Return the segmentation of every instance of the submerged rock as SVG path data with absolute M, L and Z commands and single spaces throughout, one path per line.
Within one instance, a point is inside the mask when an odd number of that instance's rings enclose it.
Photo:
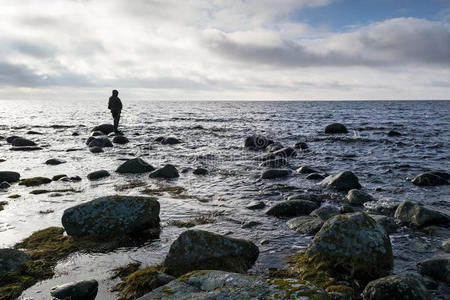
M 200 269 L 219 270 L 242 273 L 247 271 L 254 263 L 259 255 L 259 249 L 255 244 L 249 241 L 241 239 L 237 239 L 201 230 L 187 230 L 181 234 L 172 244 L 168 253 L 164 261 L 164 265 L 168 270 L 168 274 L 178 276 L 187 272 Z
M 386 134 L 390 137 L 399 136 L 403 135 L 399 132 L 394 130 L 391 130 Z
M 62 217 L 62 224 L 68 235 L 76 236 L 97 235 L 110 235 L 131 233 L 151 228 L 159 228 L 159 216 L 160 206 L 158 201 L 151 197 L 127 196 L 104 196 L 70 208 L 65 210 Z
M 209 173 L 207 169 L 199 167 L 200 168 L 195 169 L 193 172 L 194 175 L 207 175 Z
M 18 172 L 8 171 L 0 171 L 0 182 L 1 182 L 5 181 L 9 183 L 13 183 L 19 181 L 20 177 L 20 175 Z
M 305 200 L 288 200 L 290 201 L 285 201 L 277 204 L 269 209 L 266 214 L 278 217 L 293 217 L 301 215 L 308 215 L 314 210 L 318 208 L 317 204 L 311 201 Z
M 322 202 L 328 199 L 328 196 L 324 194 L 325 195 L 315 194 L 299 194 L 297 195 L 293 195 L 288 197 L 287 199 L 288 201 L 297 200 L 305 200 L 314 202 L 317 206 L 318 207 L 320 206 Z
M 263 150 L 269 145 L 274 143 L 273 141 L 263 136 L 257 135 L 253 135 L 245 138 L 243 146 L 248 149 L 255 150 Z
M 348 131 L 346 127 L 343 124 L 339 123 L 332 123 L 334 124 L 327 125 L 325 128 L 324 132 L 327 134 L 333 134 L 344 133 L 348 133 Z
M 65 163 L 66 161 L 58 159 L 50 159 L 46 161 L 45 164 L 50 165 L 57 165 Z
M 13 139 L 11 143 L 12 146 L 24 147 L 25 146 L 34 146 L 38 145 L 34 142 L 30 140 L 24 138 L 18 137 L 14 139 Z
M 298 142 L 294 144 L 293 147 L 295 149 L 299 149 L 303 150 L 308 149 L 308 145 L 304 142 Z
M 122 135 L 117 135 L 116 137 L 115 135 L 112 141 L 113 143 L 120 144 L 125 144 L 129 143 L 129 139 Z
M 77 282 L 73 282 L 51 288 L 50 295 L 58 299 L 83 300 L 94 300 L 97 294 L 98 288 L 98 284 L 97 280 L 94 279 L 90 280 L 85 280 Z
M 42 147 L 34 146 L 24 146 L 22 147 L 12 147 L 8 150 L 15 151 L 36 151 L 44 149 Z
M 386 275 L 393 266 L 393 255 L 390 240 L 385 230 L 366 214 L 361 212 L 353 213 L 336 216 L 325 222 L 321 229 L 307 248 L 305 254 L 309 258 L 314 259 L 317 264 L 323 264 L 329 267 L 329 272 L 336 276 L 348 276 L 366 282 Z
M 262 201 L 254 201 L 250 203 L 245 207 L 248 209 L 254 210 L 257 209 L 261 209 L 265 207 L 265 203 Z
M 106 135 L 104 132 L 100 131 L 93 131 L 91 134 L 92 137 L 101 136 Z
M 170 164 L 166 164 L 165 166 L 153 172 L 149 175 L 152 178 L 165 178 L 170 179 L 179 177 L 179 173 L 177 169 L 172 165 Z
M 98 131 L 100 131 L 104 133 L 104 134 L 108 134 L 114 131 L 114 126 L 111 124 L 100 124 L 102 125 L 95 126 L 92 130 L 93 132 Z
M 447 256 L 433 258 L 417 263 L 417 268 L 420 274 L 429 276 L 438 280 L 444 282 L 448 285 L 450 285 L 450 255 L 445 255 Z
M 267 152 L 273 152 L 283 149 L 283 145 L 282 145 L 278 143 L 274 143 L 269 145 L 265 148 L 266 153 Z
M 260 177 L 262 179 L 271 179 L 280 178 L 288 176 L 291 172 L 290 170 L 284 169 L 270 169 L 263 172 Z
M 110 173 L 108 171 L 104 170 L 97 170 L 99 171 L 95 171 L 88 174 L 87 177 L 90 180 L 96 180 L 110 176 Z
M 344 200 L 353 205 L 362 205 L 367 202 L 374 201 L 376 200 L 373 197 L 366 193 L 357 189 L 351 189 L 347 194 Z
M 113 145 L 109 139 L 107 138 L 95 138 L 87 145 L 90 147 L 113 147 Z
M 135 158 L 129 160 L 125 162 L 120 166 L 118 168 L 116 171 L 118 173 L 130 173 L 134 174 L 150 172 L 155 170 L 155 168 L 142 159 L 140 158 Z
M 296 170 L 298 173 L 305 174 L 315 173 L 316 171 L 308 166 L 302 166 L 300 167 Z
M 383 299 L 396 300 L 412 299 L 417 300 L 430 300 L 431 297 L 427 289 L 416 276 L 406 275 L 392 275 L 383 277 L 368 283 L 364 290 L 362 295 L 365 300 L 379 300 Z
M 340 212 L 339 208 L 332 205 L 325 205 L 316 209 L 309 214 L 312 216 L 317 217 L 324 221 L 325 221 L 332 217 L 340 214 Z
M 358 179 L 352 172 L 348 171 L 344 171 L 335 175 L 331 175 L 325 178 L 320 184 L 323 186 L 341 191 L 348 191 L 352 189 L 358 189 L 362 187 L 359 183 Z
M 164 138 L 161 142 L 161 144 L 168 145 L 172 145 L 181 143 L 181 140 L 178 139 L 174 137 L 166 137 L 168 138 Z
M 430 225 L 448 224 L 450 220 L 449 216 L 446 215 L 440 212 L 429 209 L 417 204 L 415 204 L 409 201 L 404 201 L 396 209 L 394 217 L 399 220 L 404 224 L 408 224 L 419 227 Z
M 38 186 L 43 184 L 47 184 L 51 182 L 52 181 L 50 178 L 42 177 L 34 177 L 20 180 L 19 186 L 20 185 L 24 185 L 28 187 L 33 186 Z
M 6 248 L 4 249 L 0 249 L 0 275 L 16 271 L 20 266 L 20 265 L 29 260 L 31 260 L 29 256 L 23 252 L 15 249 L 10 249 Z
M 429 172 L 423 173 L 417 176 L 413 179 L 412 178 L 412 183 L 419 186 L 428 186 L 445 185 L 449 184 L 448 180 L 450 179 L 450 174 L 443 172 L 431 171 L 433 172 Z
M 324 223 L 324 221 L 317 217 L 311 216 L 301 216 L 289 220 L 286 224 L 292 230 L 300 233 L 313 235 L 317 233 L 321 228 Z
M 288 158 L 296 157 L 296 152 L 294 148 L 290 147 L 286 147 L 284 148 L 283 148 L 272 153 L 277 157 L 286 158 Z
M 322 289 L 306 281 L 295 279 L 284 279 L 279 278 L 273 279 L 220 271 L 207 270 L 205 271 L 195 271 L 184 275 L 179 278 L 168 283 L 137 299 L 140 300 L 167 299 L 181 300 L 206 299 L 248 300 L 271 299 L 300 299 L 304 300 L 323 299 L 328 299 L 327 293 Z
M 2 181 L 4 182 L 0 182 L 0 189 L 8 189 L 11 185 L 6 181 Z

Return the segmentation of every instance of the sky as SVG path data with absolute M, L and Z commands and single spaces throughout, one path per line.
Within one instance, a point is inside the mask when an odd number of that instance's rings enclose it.
M 411 100 L 450 99 L 450 0 L 182 0 L 0 0 L 0 99 L 46 99 L 91 100 L 108 98 L 112 89 L 118 89 L 122 99 L 149 100 Z

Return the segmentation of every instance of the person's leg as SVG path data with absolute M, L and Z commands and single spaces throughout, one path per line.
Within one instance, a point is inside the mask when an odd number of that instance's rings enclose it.
M 119 115 L 117 111 L 113 110 L 112 112 L 114 127 L 114 132 L 117 132 L 118 130 L 118 117 Z

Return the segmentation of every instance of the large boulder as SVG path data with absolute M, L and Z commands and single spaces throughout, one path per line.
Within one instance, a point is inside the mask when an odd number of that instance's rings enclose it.
M 419 186 L 429 186 L 444 185 L 449 184 L 448 180 L 450 180 L 450 174 L 444 172 L 433 171 L 429 172 L 423 173 L 419 175 L 412 179 L 412 183 Z
M 409 224 L 417 227 L 421 227 L 431 225 L 448 224 L 450 220 L 449 216 L 437 211 L 432 210 L 420 205 L 413 203 L 409 201 L 403 201 L 397 208 L 395 212 L 394 217 L 399 220 L 404 224 Z
M 8 171 L 0 171 L 0 182 L 2 182 L 7 181 L 5 182 L 11 183 L 19 181 L 20 177 L 20 174 L 16 172 Z
M 260 177 L 260 179 L 272 179 L 286 177 L 291 173 L 291 171 L 286 169 L 268 169 L 270 170 L 263 171 L 263 172 Z
M 116 172 L 119 173 L 131 173 L 135 174 L 142 173 L 150 172 L 155 170 L 155 168 L 142 159 L 140 158 L 135 158 L 129 160 L 125 162 L 117 168 Z
M 98 284 L 97 280 L 94 279 L 90 280 L 85 280 L 77 282 L 73 282 L 51 288 L 50 295 L 58 299 L 83 300 L 94 300 L 97 294 L 98 288 Z
M 99 171 L 95 171 L 88 174 L 87 177 L 90 180 L 96 180 L 111 176 L 110 175 L 110 173 L 108 171 L 104 170 L 97 170 Z
M 338 123 L 332 123 L 334 124 L 327 125 L 325 128 L 324 132 L 327 134 L 335 134 L 344 133 L 348 133 L 348 131 L 344 124 Z
M 107 138 L 95 138 L 87 145 L 90 147 L 113 147 L 113 145 L 109 139 Z
M 13 139 L 11 143 L 12 146 L 24 147 L 25 146 L 34 146 L 38 145 L 34 142 L 30 140 L 24 138 L 18 137 L 14 139 Z
M 357 189 L 353 189 L 349 190 L 345 198 L 345 201 L 353 205 L 362 205 L 366 202 L 375 201 L 375 199 L 370 195 L 364 192 Z
M 170 164 L 166 164 L 165 166 L 157 170 L 152 172 L 149 176 L 152 178 L 165 178 L 170 179 L 179 177 L 179 173 L 175 166 L 174 166 Z
M 189 230 L 184 232 L 173 242 L 167 255 L 164 261 L 164 266 L 168 269 L 167 273 L 178 276 L 187 272 L 200 269 L 219 270 L 242 273 L 246 272 L 254 263 L 259 255 L 259 248 L 253 243 L 246 240 L 232 238 L 201 230 Z
M 450 285 L 450 255 L 445 255 L 445 256 L 433 258 L 417 263 L 417 268 L 420 274 L 429 276 L 444 282 L 448 285 Z
M 11 249 L 5 248 L 7 249 L 0 249 L 0 275 L 7 273 L 13 272 L 18 269 L 21 264 L 29 260 L 30 260 L 29 256 L 23 252 L 15 249 Z
M 348 171 L 344 171 L 339 173 L 335 175 L 331 175 L 322 180 L 320 184 L 323 186 L 341 191 L 348 191 L 352 189 L 357 189 L 361 188 L 361 185 L 360 185 L 357 177 L 352 172 Z
M 176 300 L 211 299 L 241 300 L 244 299 L 250 300 L 269 299 L 300 299 L 304 300 L 321 299 L 328 299 L 327 293 L 322 289 L 306 281 L 296 279 L 264 278 L 242 274 L 211 270 L 200 271 L 195 271 L 184 275 L 179 278 L 168 283 L 137 299 L 139 300 L 170 299 Z
M 114 131 L 114 126 L 111 124 L 100 124 L 102 125 L 95 126 L 92 130 L 92 132 L 99 131 L 103 132 L 104 134 L 108 134 Z
M 314 210 L 318 208 L 317 204 L 311 201 L 305 200 L 288 200 L 290 201 L 285 201 L 277 204 L 269 209 L 266 214 L 278 217 L 293 217 L 301 215 L 308 215 Z
M 317 217 L 311 216 L 298 216 L 300 217 L 293 218 L 286 222 L 286 225 L 292 230 L 300 233 L 313 235 L 317 233 L 321 228 L 324 223 L 324 221 Z
M 273 141 L 263 136 L 257 135 L 253 135 L 245 138 L 243 146 L 248 149 L 255 150 L 263 150 L 269 145 L 274 143 Z
M 99 236 L 131 233 L 151 228 L 159 228 L 159 216 L 160 206 L 158 201 L 151 197 L 127 196 L 104 196 L 78 205 L 65 210 L 62 217 L 62 224 L 68 235 L 77 236 L 81 236 L 94 235 Z
M 321 229 L 316 235 L 314 239 L 308 246 L 305 253 L 306 257 L 313 258 L 318 263 L 328 266 L 330 273 L 336 276 L 349 276 L 363 282 L 367 282 L 382 276 L 386 276 L 393 265 L 393 256 L 392 249 L 389 237 L 385 230 L 366 214 L 361 212 L 357 212 L 336 216 L 325 222 Z
M 431 297 L 427 289 L 416 276 L 408 275 L 391 275 L 377 279 L 368 283 L 364 290 L 362 295 L 365 300 L 381 300 L 385 299 L 394 300 L 402 300 L 406 299 L 417 300 L 429 300 Z

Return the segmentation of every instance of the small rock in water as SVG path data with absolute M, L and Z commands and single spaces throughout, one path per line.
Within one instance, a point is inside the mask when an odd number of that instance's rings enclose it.
M 35 131 L 31 130 L 27 132 L 27 134 L 32 135 L 42 135 L 42 133 L 40 132 Z
M 450 283 L 450 255 L 445 255 L 447 256 L 433 258 L 417 263 L 417 268 L 420 274 L 429 276 L 438 280 L 445 282 L 448 286 Z
M 45 164 L 52 165 L 57 165 L 65 163 L 66 161 L 58 159 L 50 159 L 46 161 Z
M 58 174 L 60 175 L 56 175 L 52 177 L 52 181 L 57 181 L 65 177 L 67 177 L 67 175 L 63 174 Z
M 129 160 L 125 162 L 120 166 L 118 168 L 116 171 L 118 173 L 129 173 L 136 174 L 150 172 L 155 170 L 155 168 L 142 159 L 140 158 L 135 158 Z
M 97 147 L 97 146 L 95 147 L 90 147 L 89 150 L 91 153 L 100 153 L 104 152 L 103 148 L 101 147 Z
M 399 136 L 403 135 L 399 132 L 394 130 L 391 130 L 386 134 L 390 137 Z
M 297 195 L 293 195 L 288 197 L 287 199 L 288 201 L 297 200 L 305 200 L 314 202 L 317 206 L 318 208 L 324 200 L 328 199 L 327 195 L 313 194 L 299 194 Z
M 257 209 L 261 209 L 265 207 L 265 203 L 261 201 L 256 201 L 249 203 L 246 207 L 247 209 L 251 209 L 253 210 Z
M 294 148 L 290 147 L 286 147 L 284 148 L 283 148 L 272 153 L 277 157 L 286 158 L 291 158 L 296 157 L 297 154 Z
M 431 297 L 427 289 L 416 276 L 408 275 L 391 275 L 377 279 L 368 283 L 362 294 L 364 299 L 369 300 L 379 300 L 383 299 L 396 300 L 412 299 L 417 300 L 430 300 Z
M 247 137 L 244 141 L 244 147 L 251 150 L 261 150 L 265 149 L 269 145 L 274 143 L 273 141 L 263 136 L 257 135 Z
M 80 135 L 79 132 L 74 132 L 73 131 L 72 136 L 79 136 Z
M 444 172 L 433 171 L 429 172 L 423 173 L 417 176 L 413 179 L 412 178 L 412 183 L 419 186 L 430 186 L 445 185 L 449 184 L 448 180 L 450 179 L 450 174 Z
M 324 132 L 327 134 L 335 134 L 344 133 L 348 133 L 348 131 L 346 127 L 342 124 L 338 123 L 332 123 L 334 124 L 327 125 L 325 128 Z
M 129 143 L 129 139 L 122 135 L 117 135 L 113 138 L 112 142 L 118 144 L 125 144 Z
M 340 214 L 340 209 L 332 205 L 325 205 L 316 209 L 310 213 L 311 216 L 316 217 L 317 217 L 322 220 L 325 221 L 332 217 Z
M 286 169 L 270 169 L 263 172 L 260 177 L 262 179 L 272 179 L 286 177 L 291 173 L 291 171 Z
M 15 249 L 3 248 L 5 249 L 0 249 L 0 275 L 7 273 L 13 272 L 18 269 L 21 264 L 31 259 L 30 258 L 29 256 L 23 252 Z
M 324 176 L 318 173 L 312 173 L 308 175 L 304 178 L 306 179 L 309 180 L 323 180 L 324 178 Z
M 97 138 L 91 136 L 87 139 L 86 144 L 87 145 L 91 144 L 89 143 L 91 142 L 95 139 Z
M 30 140 L 23 138 L 18 137 L 14 139 L 13 139 L 11 143 L 13 147 L 14 146 L 22 147 L 27 146 L 36 146 L 36 143 Z
M 110 176 L 110 173 L 108 171 L 104 170 L 100 170 L 98 171 L 92 172 L 87 175 L 87 178 L 90 180 L 96 180 Z
M 102 124 L 93 128 L 92 131 L 100 131 L 104 133 L 104 134 L 108 134 L 114 131 L 114 126 L 111 124 Z
M 193 172 L 194 175 L 207 175 L 209 173 L 207 169 L 199 167 L 200 168 L 195 169 Z
M 166 137 L 168 138 L 164 138 L 161 142 L 161 144 L 170 145 L 178 144 L 181 143 L 181 140 L 178 139 L 173 137 Z
M 33 186 L 38 186 L 43 184 L 47 184 L 51 182 L 52 181 L 50 178 L 42 177 L 34 177 L 20 180 L 19 186 L 20 185 L 24 185 L 28 187 Z
M 168 179 L 180 177 L 178 171 L 174 166 L 170 164 L 166 164 L 165 166 L 153 172 L 149 175 L 152 178 L 166 178 Z
M 16 172 L 8 171 L 0 171 L 0 182 L 7 181 L 5 182 L 11 183 L 19 181 L 20 177 L 20 174 Z
M 298 174 L 299 173 L 306 174 L 315 173 L 316 171 L 308 166 L 301 166 L 301 167 L 297 169 Z
M 90 280 L 85 280 L 77 282 L 73 282 L 51 288 L 50 295 L 58 299 L 83 300 L 94 300 L 97 294 L 98 288 L 98 284 L 97 280 L 94 279 Z
M 399 227 L 400 226 L 396 223 L 394 218 L 388 216 L 380 215 L 374 215 L 370 214 L 369 216 L 373 218 L 377 223 L 383 227 L 388 234 L 390 234 L 396 232 Z
M 104 136 L 105 134 L 104 132 L 100 131 L 93 131 L 91 134 L 92 137 L 100 136 Z
M 19 138 L 19 136 L 11 136 L 6 138 L 7 143 L 11 144 L 14 139 Z
M 358 189 L 362 187 L 359 183 L 358 179 L 352 172 L 348 171 L 344 171 L 335 175 L 331 175 L 325 178 L 320 184 L 323 186 L 334 189 L 342 191 L 348 191 L 352 189 Z
M 0 183 L 0 189 L 6 189 L 10 187 L 11 185 L 6 181 L 4 181 Z
M 266 214 L 278 217 L 295 217 L 301 215 L 306 215 L 310 214 L 314 210 L 319 207 L 314 202 L 306 200 L 288 200 L 290 201 L 285 201 L 277 204 L 269 209 Z
M 324 221 L 319 218 L 312 216 L 301 216 L 291 219 L 286 223 L 289 228 L 294 231 L 305 234 L 309 234 L 312 235 L 317 233 L 321 228 L 324 223 Z
M 294 147 L 292 148 L 299 149 L 303 150 L 308 149 L 308 145 L 304 142 L 298 142 L 294 144 L 293 146 Z
M 356 205 L 362 205 L 367 202 L 374 201 L 376 200 L 373 197 L 366 193 L 357 189 L 353 189 L 349 191 L 348 192 L 345 198 L 345 199 L 349 204 Z
M 419 227 L 430 225 L 449 224 L 450 220 L 449 216 L 448 216 L 443 213 L 429 209 L 417 204 L 415 204 L 409 201 L 404 201 L 398 206 L 396 211 L 394 217 L 399 220 L 404 224 L 408 224 Z
M 44 149 L 42 147 L 34 146 L 25 146 L 21 147 L 19 146 L 15 146 L 17 147 L 12 147 L 8 150 L 15 151 L 35 151 Z
M 113 147 L 113 145 L 109 139 L 107 138 L 95 138 L 87 145 L 90 147 Z

